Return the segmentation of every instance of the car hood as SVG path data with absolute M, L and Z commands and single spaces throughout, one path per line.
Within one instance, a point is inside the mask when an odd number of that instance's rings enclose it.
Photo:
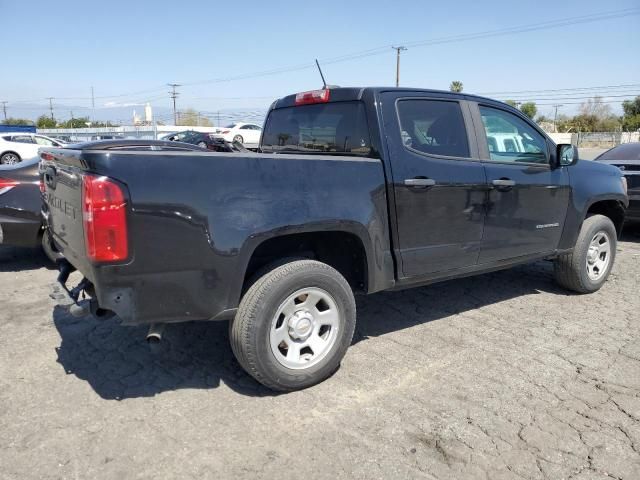
M 610 160 L 596 160 L 595 163 L 597 163 L 614 166 L 619 168 L 619 169 L 624 171 L 629 170 L 633 170 L 637 171 L 640 170 L 640 160 L 623 160 L 614 159 Z
M 621 169 L 617 167 L 618 163 L 609 163 L 609 161 L 603 161 L 579 160 L 573 168 L 578 169 L 583 172 L 596 175 L 608 175 L 620 177 L 622 173 Z

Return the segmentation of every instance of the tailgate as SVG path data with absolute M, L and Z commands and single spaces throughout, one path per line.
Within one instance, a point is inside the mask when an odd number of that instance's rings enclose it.
M 49 149 L 41 153 L 42 160 L 41 173 L 43 177 L 45 206 L 44 211 L 46 221 L 56 244 L 65 257 L 78 268 L 86 261 L 85 254 L 85 244 L 83 228 L 82 199 L 82 177 L 83 171 L 80 160 L 80 150 Z

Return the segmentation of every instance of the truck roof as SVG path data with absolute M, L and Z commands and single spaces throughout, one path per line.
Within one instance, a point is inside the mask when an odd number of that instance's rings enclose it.
M 446 90 L 400 87 L 339 87 L 335 88 L 329 88 L 330 92 L 330 98 L 328 102 L 349 101 L 362 99 L 366 91 L 375 94 L 393 91 L 403 92 L 428 93 L 466 99 L 487 102 L 498 103 L 508 105 L 497 100 L 472 94 L 453 92 Z M 271 109 L 295 106 L 297 93 L 280 98 L 273 102 Z

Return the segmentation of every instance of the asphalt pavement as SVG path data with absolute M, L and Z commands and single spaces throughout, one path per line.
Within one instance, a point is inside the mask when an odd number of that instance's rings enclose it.
M 299 392 L 276 395 L 259 385 L 241 370 L 229 348 L 226 323 L 181 324 L 168 327 L 160 351 L 151 351 L 144 342 L 145 328 L 120 327 L 114 319 L 74 318 L 47 297 L 56 273 L 44 267 L 44 258 L 36 251 L 0 247 L 0 479 L 262 478 L 295 479 L 372 479 L 413 478 L 436 479 L 640 479 L 640 231 L 625 234 L 613 273 L 602 290 L 592 295 L 573 295 L 554 285 L 550 262 L 399 292 L 388 292 L 358 298 L 358 325 L 353 344 L 337 373 L 321 385 Z

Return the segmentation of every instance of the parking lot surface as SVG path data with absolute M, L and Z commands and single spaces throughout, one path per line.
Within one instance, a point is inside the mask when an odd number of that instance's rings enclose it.
M 585 296 L 569 294 L 554 285 L 550 262 L 401 292 L 389 292 L 358 298 L 358 325 L 354 342 L 337 374 L 322 384 L 298 393 L 274 395 L 241 371 L 229 348 L 226 323 L 203 323 L 169 326 L 159 352 L 151 352 L 144 342 L 145 329 L 120 327 L 115 320 L 74 319 L 47 297 L 56 272 L 43 267 L 44 260 L 36 251 L 0 248 L 0 479 L 104 478 L 292 478 L 561 479 L 640 479 L 640 232 L 625 234 L 611 278 L 600 292 Z

